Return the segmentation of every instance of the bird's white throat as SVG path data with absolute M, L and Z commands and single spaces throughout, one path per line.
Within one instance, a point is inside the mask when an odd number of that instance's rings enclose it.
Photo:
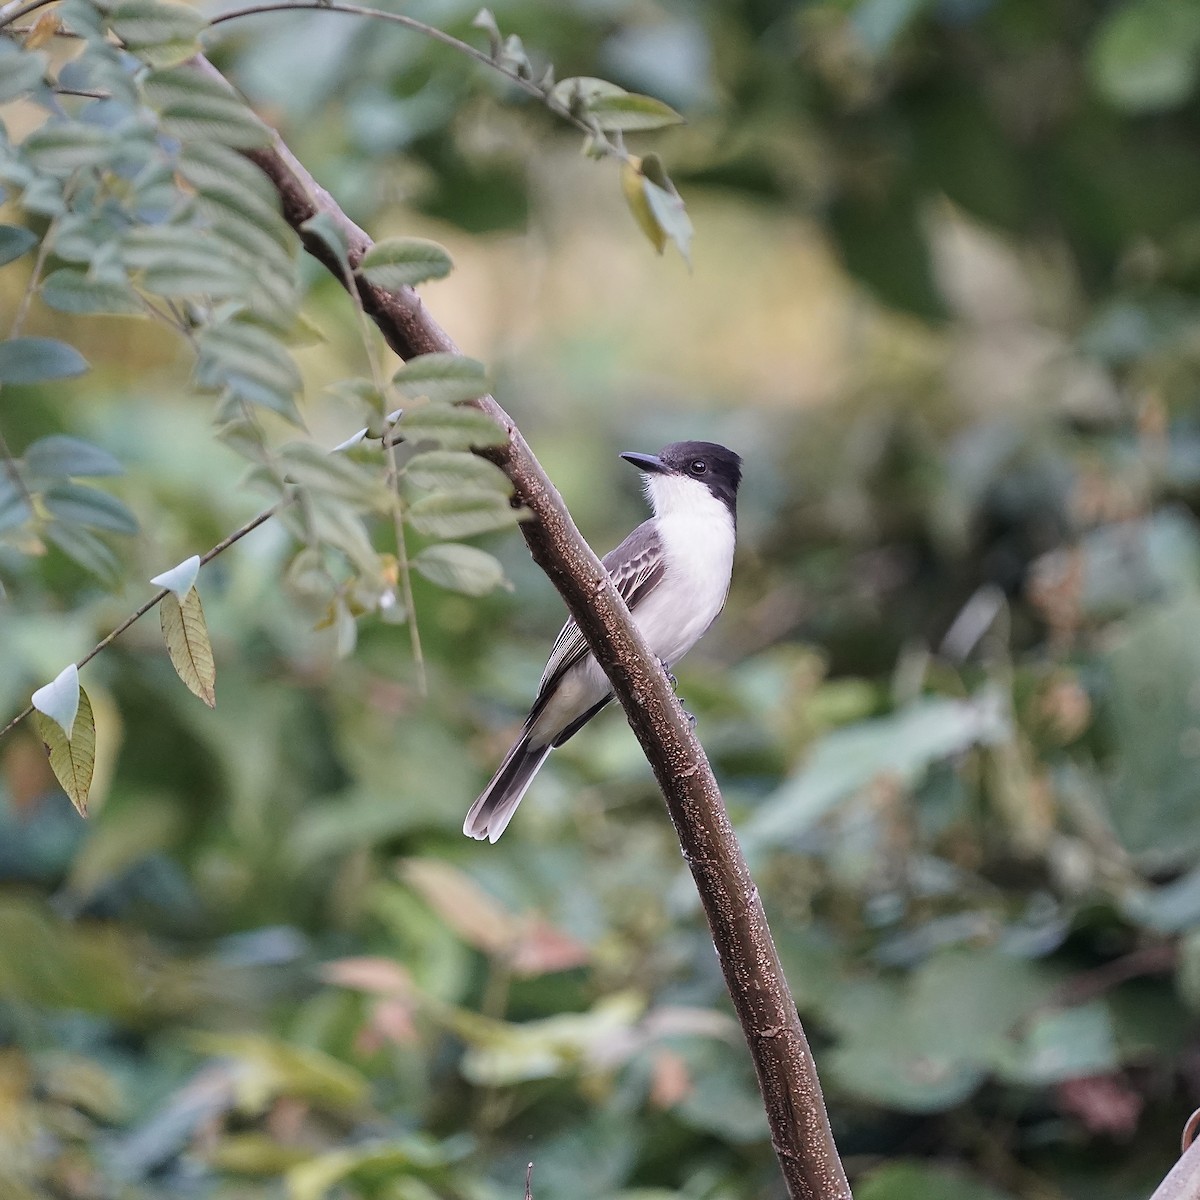
M 732 518 L 726 505 L 715 497 L 704 482 L 683 475 L 659 473 L 649 473 L 642 476 L 648 500 L 656 517 L 683 515 L 722 521 L 732 526 Z

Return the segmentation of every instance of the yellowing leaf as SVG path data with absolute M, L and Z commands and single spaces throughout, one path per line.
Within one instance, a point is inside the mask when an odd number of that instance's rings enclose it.
M 644 187 L 645 180 L 640 170 L 641 160 L 637 158 L 632 158 L 622 164 L 620 175 L 622 188 L 629 208 L 638 225 L 659 254 L 663 253 L 666 243 L 666 235 L 653 214 Z
M 87 799 L 95 763 L 95 726 L 91 703 L 84 688 L 79 687 L 77 709 L 70 739 L 56 720 L 36 710 L 34 716 L 39 734 L 47 750 L 51 767 L 57 779 L 81 815 L 87 816 Z
M 36 20 L 25 39 L 25 49 L 30 50 L 37 49 L 51 41 L 61 28 L 61 21 L 57 12 L 52 10 L 43 12 Z
M 245 1113 L 260 1114 L 279 1096 L 291 1096 L 306 1100 L 327 1111 L 355 1110 L 365 1102 L 370 1088 L 367 1081 L 358 1071 L 317 1049 L 291 1044 L 255 1033 L 237 1034 L 197 1033 L 192 1040 L 200 1052 L 234 1060 L 237 1065 L 236 1084 L 238 1105 Z
M 633 158 L 622 165 L 621 180 L 627 203 L 636 221 L 658 253 L 662 253 L 668 240 L 672 241 L 690 267 L 690 250 L 693 230 L 682 199 L 656 154 L 648 154 L 643 159 Z
M 210 707 L 215 707 L 215 662 L 199 595 L 194 587 L 186 593 L 182 605 L 173 593 L 166 595 L 160 605 L 161 624 L 168 652 L 175 670 L 187 687 Z

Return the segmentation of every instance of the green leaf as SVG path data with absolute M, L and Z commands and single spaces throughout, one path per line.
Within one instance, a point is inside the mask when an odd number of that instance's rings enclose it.
M 998 743 L 1010 735 L 1009 719 L 1002 696 L 986 688 L 970 700 L 925 697 L 888 716 L 864 721 L 831 732 L 813 746 L 801 771 L 788 780 L 759 807 L 748 824 L 746 834 L 748 841 L 790 841 L 800 836 L 840 802 L 883 776 L 906 788 L 916 785 L 934 763 L 978 745 Z
M 0 384 L 32 384 L 79 375 L 88 370 L 87 362 L 74 347 L 58 340 L 41 337 L 18 337 L 0 343 Z
M 22 256 L 37 243 L 38 237 L 31 231 L 22 227 L 7 225 L 0 225 L 0 267 Z
M 436 441 L 444 447 L 464 449 L 503 444 L 507 441 L 507 433 L 491 416 L 472 406 L 432 403 L 403 413 L 396 426 L 398 433 L 411 442 Z
M 1012 1200 L 1008 1193 L 1001 1192 L 958 1168 L 942 1166 L 920 1162 L 892 1162 L 869 1173 L 855 1189 L 857 1200 Z
M 1195 681 L 1200 675 L 1200 643 L 1195 634 L 1200 616 L 1200 603 L 1193 594 L 1175 603 L 1157 606 L 1145 605 L 1118 627 L 1098 661 L 1100 682 L 1105 698 L 1109 776 L 1098 790 L 1119 841 L 1129 853 L 1153 855 L 1156 860 L 1190 865 L 1189 857 L 1200 847 L 1200 808 L 1196 804 L 1196 763 L 1191 749 L 1200 710 Z
M 244 320 L 230 320 L 206 330 L 201 338 L 196 370 L 197 381 L 204 387 L 228 389 L 246 402 L 271 409 L 296 424 L 302 424 L 293 399 L 303 383 L 294 360 L 278 336 L 263 327 Z
M 215 707 L 215 661 L 199 595 L 194 586 L 187 591 L 182 601 L 171 591 L 159 604 L 162 630 L 171 661 L 179 677 L 194 694 L 210 707 Z
M 1110 9 L 1098 29 L 1091 46 L 1088 65 L 1094 86 L 1114 106 L 1135 113 L 1177 108 L 1193 94 L 1200 71 L 1200 11 L 1191 0 L 1129 0 Z
M 78 708 L 71 737 L 67 736 L 58 722 L 37 711 L 34 716 L 39 735 L 46 747 L 53 773 L 81 815 L 87 816 L 87 799 L 95 764 L 95 723 L 90 700 L 82 687 L 78 687 Z
M 120 461 L 107 451 L 83 439 L 65 435 L 50 435 L 33 442 L 26 449 L 21 459 L 32 476 L 51 479 L 78 477 L 114 476 L 124 474 L 124 468 Z
M 394 375 L 393 381 L 407 397 L 422 397 L 445 404 L 477 399 L 487 394 L 490 387 L 485 367 L 476 360 L 459 355 L 439 352 L 417 356 L 407 361 Z
M 434 493 L 419 500 L 408 508 L 406 515 L 409 524 L 420 534 L 436 538 L 453 538 L 464 537 L 512 526 L 521 518 L 519 512 L 511 507 L 505 498 L 496 492 L 472 491 Z
M 182 4 L 162 3 L 157 0 L 121 0 L 111 9 L 110 23 L 113 31 L 135 55 L 153 66 L 165 67 L 183 62 L 200 51 L 199 35 L 207 24 L 203 14 Z
M 511 483 L 501 470 L 491 462 L 467 451 L 449 450 L 419 452 L 403 467 L 406 479 L 422 490 L 452 490 L 457 488 L 494 489 L 506 495 L 511 494 Z
M 377 242 L 364 256 L 360 265 L 361 273 L 373 284 L 391 290 L 415 285 L 430 279 L 440 279 L 449 274 L 453 265 L 448 252 L 436 242 L 417 238 L 395 238 Z
M 178 66 L 163 70 L 150 72 L 144 81 L 143 90 L 149 104 L 158 110 L 167 130 L 186 142 L 205 141 L 243 149 L 266 145 L 270 140 L 270 132 L 224 79 L 214 79 L 188 66 Z
M 38 169 L 54 174 L 69 174 L 79 169 L 104 163 L 112 154 L 114 145 L 112 134 L 106 129 L 79 121 L 63 119 L 46 122 L 25 139 L 22 148 L 29 162 Z
M 49 683 L 38 689 L 32 694 L 31 703 L 34 709 L 56 724 L 68 740 L 72 735 L 79 707 L 80 686 L 77 665 L 71 662 Z
M 266 176 L 244 155 L 218 143 L 192 142 L 182 146 L 179 153 L 178 167 L 180 174 L 192 184 L 200 194 L 248 211 L 248 206 L 253 205 L 256 211 L 270 210 L 283 226 L 278 207 L 278 194 Z M 292 237 L 289 229 L 284 237 Z
M 142 272 L 142 284 L 146 290 L 166 297 L 203 295 L 213 297 L 241 295 L 251 277 L 250 265 L 223 250 L 223 245 L 201 228 L 179 225 L 138 226 L 127 234 L 121 245 L 121 260 L 130 269 Z
M 10 101 L 39 86 L 45 77 L 48 67 L 48 58 L 44 53 L 23 50 L 5 39 L 0 39 L 0 103 Z
M 119 565 L 112 551 L 97 535 L 79 526 L 55 522 L 44 528 L 43 536 L 74 562 L 100 579 L 110 584 L 115 582 L 119 574 Z
M 413 568 L 425 578 L 442 587 L 471 596 L 483 596 L 504 583 L 503 567 L 493 556 L 475 547 L 456 543 L 445 543 L 424 548 L 413 561 Z
M 60 483 L 46 490 L 42 497 L 45 506 L 54 517 L 69 524 L 77 524 L 88 528 L 129 535 L 137 534 L 139 528 L 136 518 L 122 502 L 108 493 L 83 485 L 71 483 Z
M 1096 1000 L 1083 1005 L 1040 1012 L 1024 1023 L 1010 1060 L 1004 1063 L 1002 1068 L 1004 1077 L 1029 1086 L 1042 1087 L 1073 1078 L 1109 1073 L 1118 1067 L 1120 1061 L 1110 1013 L 1104 1001 Z
M 47 276 L 40 285 L 39 294 L 44 304 L 57 311 L 73 314 L 100 314 L 144 317 L 148 315 L 131 288 L 118 282 L 93 278 L 86 271 L 74 268 L 60 268 Z
M 0 534 L 12 529 L 20 527 L 30 520 L 33 514 L 23 494 L 12 479 L 9 469 L 0 468 Z
M 345 230 L 328 213 L 320 212 L 301 224 L 300 229 L 302 234 L 306 234 L 315 239 L 333 255 L 340 266 L 343 276 L 348 279 L 351 274 L 349 259 L 349 244 Z
M 382 507 L 387 501 L 387 492 L 380 472 L 370 470 L 343 455 L 328 453 L 309 443 L 297 442 L 282 447 L 279 456 L 288 479 L 302 486 L 313 488 L 368 509 Z
M 683 123 L 684 118 L 667 104 L 651 97 L 633 93 L 600 95 L 588 104 L 588 111 L 601 130 L 630 132 L 656 129 Z

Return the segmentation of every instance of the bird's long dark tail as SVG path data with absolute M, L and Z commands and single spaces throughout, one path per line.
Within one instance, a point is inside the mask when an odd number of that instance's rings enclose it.
M 536 749 L 529 746 L 529 735 L 527 731 L 513 746 L 490 783 L 468 811 L 463 828 L 464 834 L 479 840 L 486 839 L 494 844 L 504 831 L 536 774 L 553 748 L 547 744 Z

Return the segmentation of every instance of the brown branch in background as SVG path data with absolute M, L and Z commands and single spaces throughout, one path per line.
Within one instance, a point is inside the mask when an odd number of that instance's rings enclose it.
M 750 1048 L 764 1100 L 774 1146 L 791 1196 L 798 1200 L 841 1200 L 851 1194 L 833 1139 L 814 1062 L 754 885 L 704 750 L 693 733 L 664 671 L 640 635 L 608 574 L 578 531 L 562 500 L 509 415 L 489 395 L 475 403 L 508 431 L 508 444 L 488 453 L 510 479 L 517 500 L 537 517 L 520 525 L 534 560 L 554 584 L 607 675 L 656 776 L 702 900 L 733 1004 Z M 333 251 L 303 224 L 321 212 L 336 224 L 347 242 L 351 267 L 357 267 L 372 243 L 292 154 L 276 134 L 270 147 L 245 152 L 277 187 L 286 221 L 299 233 L 307 250 L 341 280 L 343 272 Z M 410 287 L 390 292 L 356 275 L 358 297 L 392 349 L 404 360 L 430 352 L 457 352 L 457 348 Z M 217 70 L 201 58 L 196 68 L 215 76 Z

